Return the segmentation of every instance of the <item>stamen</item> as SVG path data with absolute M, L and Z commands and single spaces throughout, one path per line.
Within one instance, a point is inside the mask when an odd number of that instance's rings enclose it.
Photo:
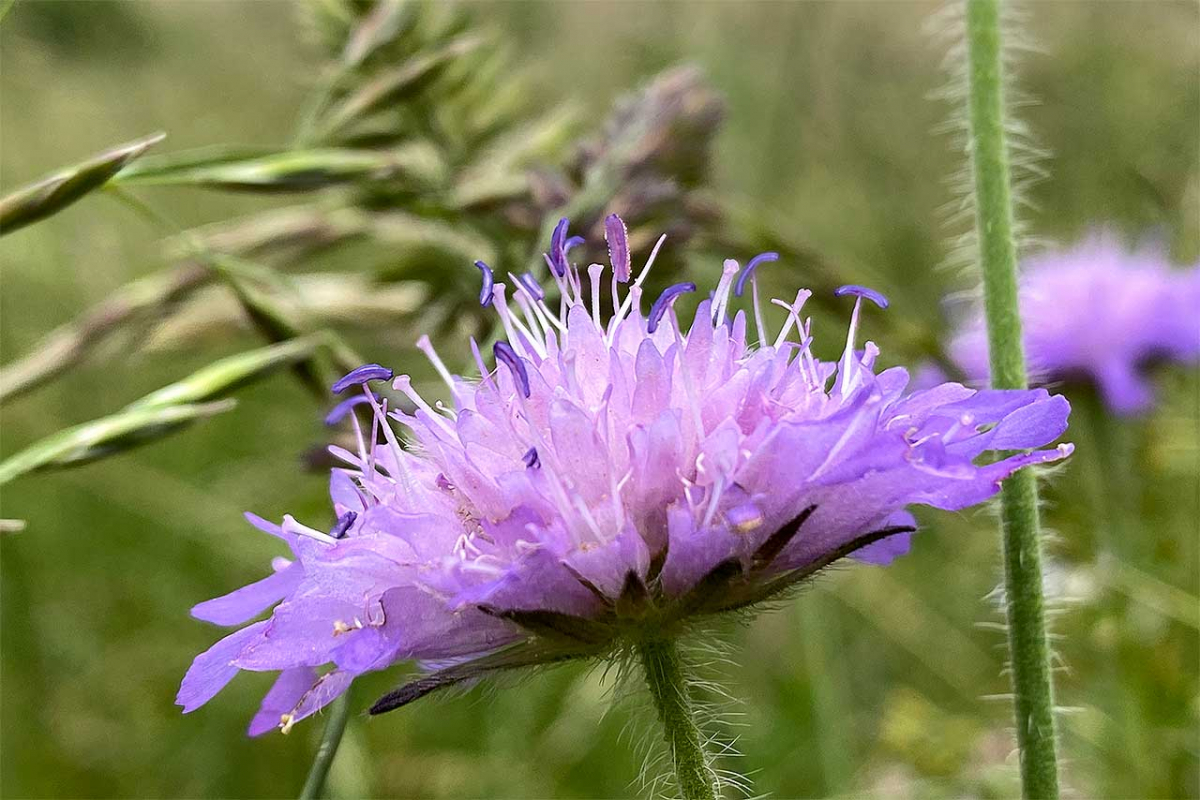
M 736 532 L 743 533 L 752 532 L 763 525 L 764 519 L 762 512 L 756 505 L 750 502 L 746 502 L 728 509 L 723 513 L 727 522 Z
M 513 299 L 523 315 L 529 330 L 536 338 L 539 353 L 544 352 L 546 343 L 546 335 L 549 331 L 549 324 L 541 319 L 537 312 L 535 304 L 526 291 L 514 291 Z M 518 281 L 517 287 L 524 289 Z
M 600 317 L 600 296 L 601 292 L 600 283 L 603 271 L 603 265 L 597 264 L 593 264 L 588 267 L 588 271 L 591 287 L 591 303 L 593 322 L 598 330 L 603 330 L 603 324 Z
M 778 349 L 787 338 L 793 324 L 803 333 L 803 326 L 798 316 L 800 310 L 811 295 L 810 291 L 802 289 L 798 291 L 796 299 L 792 304 L 788 304 L 781 300 L 772 299 L 772 303 L 788 310 L 789 316 L 774 343 L 774 348 Z
M 356 395 L 340 402 L 331 409 L 324 419 L 324 423 L 328 426 L 334 426 L 343 420 L 351 411 L 354 407 L 370 401 L 366 395 Z
M 516 279 L 528 292 L 532 296 L 534 300 L 539 301 L 544 299 L 545 295 L 544 291 L 536 279 L 530 271 L 516 277 Z
M 524 346 L 527 342 L 540 356 L 544 358 L 546 353 L 539 341 L 518 317 L 508 308 L 505 293 L 506 286 L 502 283 L 496 285 L 493 294 L 496 301 L 496 307 L 509 340 L 522 356 L 526 355 Z
M 393 389 L 401 392 L 411 399 L 419 409 L 425 411 L 432 421 L 437 424 L 445 431 L 452 436 L 456 436 L 456 431 L 443 415 L 437 413 L 412 386 L 410 376 L 402 375 L 397 377 L 393 383 Z
M 416 347 L 424 353 L 448 387 L 457 404 L 459 401 L 459 393 L 451 373 L 437 354 L 428 336 L 423 334 L 416 343 Z
M 765 252 L 755 256 L 749 261 L 739 277 L 734 290 L 734 295 L 740 298 L 743 294 L 746 281 L 752 277 L 756 268 L 760 263 L 777 261 L 779 258 L 779 254 L 775 252 Z
M 567 271 L 566 246 L 567 232 L 570 221 L 566 218 L 562 218 L 556 226 L 552 235 L 550 252 L 548 262 L 557 276 L 561 277 L 565 276 Z
M 725 317 L 725 312 L 729 297 L 729 293 L 733 277 L 741 267 L 735 259 L 725 259 L 722 276 L 714 293 L 713 314 L 714 325 L 718 326 L 724 323 Z
M 377 380 L 390 380 L 393 376 L 393 371 L 376 364 L 367 364 L 356 368 L 334 383 L 332 387 L 332 393 L 339 394 L 354 385 L 365 384 L 370 381 Z
M 618 214 L 612 213 L 605 220 L 605 237 L 608 244 L 610 263 L 614 271 L 614 278 L 621 283 L 627 283 L 631 276 L 631 260 L 628 246 L 627 229 L 625 224 Z
M 479 302 L 482 307 L 486 307 L 490 305 L 492 301 L 492 290 L 494 283 L 494 275 L 492 270 L 484 261 L 478 260 L 473 263 L 482 272 L 482 286 L 479 297 Z
M 339 517 L 335 525 L 330 531 L 329 535 L 334 539 L 340 539 L 344 537 L 349 529 L 354 523 L 358 516 L 357 512 L 352 511 L 348 511 Z
M 540 461 L 536 447 L 530 447 L 522 457 L 522 459 L 528 468 L 535 469 L 540 467 Z
M 881 309 L 886 309 L 889 305 L 888 299 L 882 293 L 864 286 L 854 285 L 845 285 L 835 290 L 834 295 L 838 297 L 849 295 L 869 299 Z
M 666 237 L 665 233 L 659 237 L 644 267 L 631 287 L 630 293 L 628 294 L 610 323 L 610 327 L 614 332 L 627 313 L 634 299 L 633 288 L 641 286 L 648 274 Z
M 499 341 L 494 344 L 494 354 L 497 362 L 501 362 L 508 366 L 524 397 L 529 398 L 531 394 L 531 388 L 526 368 L 523 362 L 518 356 L 509 343 L 503 341 Z
M 663 315 L 676 297 L 682 294 L 696 291 L 696 286 L 693 282 L 674 284 L 664 290 L 652 306 L 648 318 L 648 325 L 647 330 L 649 334 L 654 334 Z
M 572 236 L 565 241 L 563 248 L 564 257 L 566 256 L 572 248 L 584 244 L 585 240 L 583 236 Z
M 888 304 L 887 298 L 877 291 L 857 285 L 845 285 L 835 291 L 835 296 L 854 295 L 856 299 L 848 331 L 845 349 L 838 368 L 837 387 L 841 396 L 846 397 L 858 384 L 858 371 L 852 364 L 854 357 L 855 344 L 863 297 L 868 299 L 881 308 L 887 308 Z
M 758 344 L 760 347 L 766 344 L 767 334 L 765 323 L 763 317 L 756 277 L 751 279 L 752 291 L 753 307 L 758 338 Z
M 479 371 L 481 383 L 487 384 L 491 372 L 486 366 L 484 362 L 477 342 L 472 335 L 469 340 L 473 358 Z
M 298 522 L 289 514 L 284 516 L 281 527 L 284 532 L 295 535 L 304 536 L 328 544 L 336 544 L 337 539 L 327 534 L 304 525 Z

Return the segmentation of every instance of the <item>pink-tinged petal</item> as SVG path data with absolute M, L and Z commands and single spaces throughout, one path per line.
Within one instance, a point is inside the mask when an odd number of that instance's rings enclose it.
M 285 597 L 297 587 L 304 573 L 303 568 L 295 563 L 260 580 L 225 595 L 194 606 L 191 613 L 195 618 L 225 626 L 240 625 L 256 616 Z
M 284 722 L 284 716 L 299 704 L 304 695 L 313 687 L 317 680 L 317 672 L 308 666 L 283 671 L 264 698 L 259 710 L 253 718 L 248 728 L 248 736 L 256 737 L 280 727 Z
M 190 713 L 206 703 L 230 682 L 240 669 L 233 664 L 243 649 L 261 635 L 268 623 L 259 622 L 228 635 L 196 658 L 186 673 L 176 698 L 176 704 L 182 706 L 184 713 Z

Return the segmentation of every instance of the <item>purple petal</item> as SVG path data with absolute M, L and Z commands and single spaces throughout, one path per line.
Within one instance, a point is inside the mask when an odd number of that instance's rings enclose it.
M 754 271 L 760 263 L 777 261 L 780 255 L 775 252 L 765 252 L 753 257 L 747 264 L 739 276 L 734 291 L 735 296 L 740 297 L 743 295 L 745 285 L 752 275 Z
M 347 690 L 357 674 L 343 670 L 334 670 L 323 675 L 313 684 L 290 713 L 290 722 L 295 723 L 317 712 L 342 694 Z
M 297 587 L 304 574 L 301 565 L 293 564 L 291 566 L 232 592 L 194 606 L 191 611 L 193 617 L 222 626 L 233 626 L 243 624 L 282 599 Z
M 374 380 L 390 380 L 393 376 L 393 371 L 376 364 L 367 364 L 354 369 L 345 375 L 332 386 L 333 393 L 340 394 L 352 386 L 365 384 Z
M 312 689 L 317 680 L 317 673 L 310 667 L 299 667 L 283 671 L 264 698 L 258 711 L 253 718 L 248 729 L 248 735 L 252 737 L 259 736 L 279 727 L 283 722 L 282 717 L 296 707 L 307 692 Z
M 852 553 L 850 557 L 861 562 L 881 566 L 886 566 L 899 557 L 908 553 L 911 546 L 912 532 L 902 532 L 877 541 Z M 917 528 L 916 519 L 908 511 L 901 511 L 891 515 L 879 526 L 880 528 L 903 527 Z
M 608 244 L 610 263 L 617 281 L 621 283 L 627 283 L 631 276 L 631 263 L 627 235 L 627 231 L 624 221 L 614 213 L 605 218 L 605 237 Z
M 237 631 L 222 639 L 195 659 L 185 675 L 176 698 L 176 704 L 182 706 L 185 713 L 190 713 L 205 704 L 230 682 L 240 669 L 232 663 L 246 646 L 263 632 L 268 623 L 264 620 Z
M 885 295 L 875 290 L 858 285 L 845 285 L 834 291 L 835 296 L 840 297 L 848 295 L 869 299 L 881 309 L 886 309 L 889 303 Z

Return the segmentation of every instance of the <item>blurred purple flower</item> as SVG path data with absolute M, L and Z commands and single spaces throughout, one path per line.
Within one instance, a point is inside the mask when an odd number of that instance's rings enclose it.
M 1019 290 L 1027 363 L 1033 383 L 1083 377 L 1096 383 L 1107 405 L 1119 415 L 1145 411 L 1153 402 L 1152 386 L 1144 373 L 1145 363 L 1158 357 L 1189 363 L 1200 359 L 1200 263 L 1185 269 L 1173 269 L 1161 248 L 1126 249 L 1112 233 L 1095 232 L 1073 248 L 1027 259 Z M 951 357 L 970 378 L 985 382 L 989 374 L 986 331 L 981 306 L 977 305 L 950 344 Z
M 975 465 L 989 451 L 1040 448 L 1064 433 L 1070 407 L 1063 398 L 1039 391 L 976 391 L 951 383 L 909 394 L 905 369 L 874 370 L 878 347 L 854 344 L 864 296 L 883 306 L 882 295 L 858 287 L 844 354 L 837 363 L 822 363 L 810 351 L 810 322 L 799 314 L 810 292 L 771 302 L 787 310 L 781 329 L 770 337 L 753 278 L 753 347 L 746 311 L 729 308 L 739 263 L 729 260 L 713 296 L 699 304 L 690 327 L 681 325 L 671 303 L 678 286 L 654 304 L 657 326 L 642 315 L 642 290 L 654 253 L 622 297 L 618 280 L 611 283 L 612 314 L 601 318 L 602 267 L 593 264 L 585 277 L 569 262 L 550 275 L 561 293 L 556 310 L 524 280 L 514 279 L 511 303 L 504 283 L 495 283 L 491 298 L 508 338 L 494 347 L 497 367 L 488 366 L 472 340 L 479 380 L 452 376 L 424 336 L 418 343 L 447 385 L 455 410 L 431 407 L 401 375 L 393 385 L 416 405 L 413 415 L 393 410 L 363 387 L 383 440 L 359 435 L 360 452 L 330 449 L 349 466 L 334 471 L 330 489 L 338 524 L 327 534 L 285 516 L 281 526 L 250 516 L 251 523 L 283 540 L 293 552 L 265 579 L 194 608 L 195 617 L 224 625 L 243 625 L 274 606 L 269 617 L 234 632 L 197 658 L 182 683 L 177 702 L 190 712 L 211 699 L 240 670 L 281 672 L 249 730 L 287 729 L 340 694 L 357 675 L 415 659 L 426 673 L 379 701 L 372 711 L 387 711 L 437 689 L 514 667 L 606 655 L 646 630 L 672 634 L 699 618 L 747 607 L 783 591 L 845 556 L 883 565 L 907 550 L 915 524 L 909 504 L 957 510 L 985 501 L 1015 469 L 1066 457 L 1069 444 Z M 391 423 L 406 427 L 415 447 L 403 449 Z

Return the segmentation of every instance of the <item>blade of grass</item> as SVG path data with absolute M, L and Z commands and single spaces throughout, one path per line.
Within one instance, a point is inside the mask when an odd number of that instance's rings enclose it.
M 57 213 L 107 183 L 124 168 L 165 137 L 165 133 L 157 133 L 111 149 L 13 192 L 0 200 L 0 235 L 5 235 Z
M 130 409 L 54 433 L 0 463 L 0 486 L 20 476 L 37 470 L 74 466 L 105 457 L 160 438 L 192 422 L 232 409 L 236 401 L 228 399 L 218 402 Z

